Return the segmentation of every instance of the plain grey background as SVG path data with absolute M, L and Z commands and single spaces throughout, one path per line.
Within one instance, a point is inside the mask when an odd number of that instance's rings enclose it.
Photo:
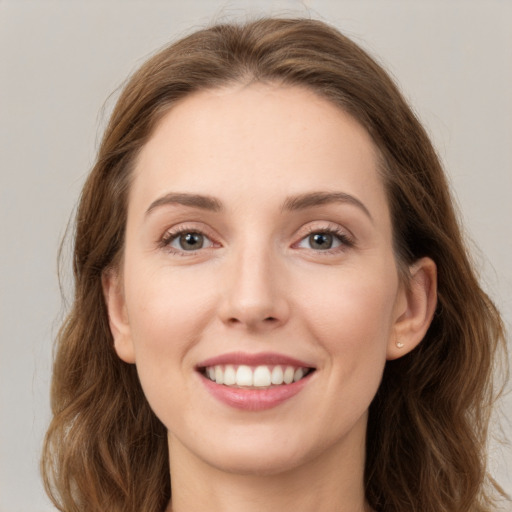
M 43 492 L 38 472 L 39 450 L 49 416 L 49 388 L 52 344 L 63 310 L 56 272 L 56 252 L 85 176 L 92 163 L 103 125 L 115 98 L 106 99 L 149 54 L 166 43 L 214 20 L 262 14 L 312 15 L 332 23 L 376 55 L 394 75 L 430 133 L 445 164 L 468 236 L 475 244 L 474 256 L 487 292 L 498 302 L 510 330 L 512 315 L 512 198 L 512 0 L 423 0 L 199 1 L 115 0 L 93 1 L 63 0 L 0 0 L 0 238 L 1 242 L 0 325 L 0 512 L 39 512 L 53 510 Z M 490 452 L 492 470 L 505 489 L 512 494 L 512 451 L 493 442 Z M 503 436 L 511 438 L 512 398 L 502 401 Z

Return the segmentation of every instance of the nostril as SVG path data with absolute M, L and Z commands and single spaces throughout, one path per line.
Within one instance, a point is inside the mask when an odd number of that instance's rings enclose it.
M 244 325 L 249 328 L 253 329 L 257 329 L 259 326 L 263 328 L 273 328 L 283 323 L 279 316 L 272 316 L 258 315 L 257 313 L 247 312 L 247 311 L 242 315 L 235 315 L 227 317 L 224 321 L 227 325 L 234 327 L 238 327 Z
M 233 317 L 228 319 L 228 323 L 232 324 L 233 325 L 243 323 L 242 320 L 239 319 L 235 317 Z M 263 322 L 268 323 L 274 323 L 278 322 L 278 319 L 275 317 L 271 317 L 271 316 L 263 319 Z

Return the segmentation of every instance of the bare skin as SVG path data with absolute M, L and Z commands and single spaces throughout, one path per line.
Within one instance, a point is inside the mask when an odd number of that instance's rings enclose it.
M 172 499 L 167 511 L 265 512 L 368 512 L 363 483 L 368 408 L 378 388 L 386 360 L 401 357 L 420 343 L 430 323 L 436 302 L 436 267 L 430 259 L 421 259 L 410 268 L 410 287 L 400 282 L 392 242 L 392 226 L 384 188 L 377 167 L 376 148 L 366 131 L 348 115 L 310 91 L 299 88 L 254 84 L 196 93 L 172 108 L 164 117 L 139 156 L 129 199 L 125 252 L 121 272 L 105 275 L 104 287 L 116 350 L 120 358 L 136 365 L 148 402 L 168 430 Z M 236 407 L 218 397 L 231 385 L 223 384 L 225 365 L 219 365 L 221 377 L 208 378 L 208 365 L 201 362 L 236 353 L 245 357 L 269 354 L 297 359 L 309 372 L 297 393 L 267 408 Z

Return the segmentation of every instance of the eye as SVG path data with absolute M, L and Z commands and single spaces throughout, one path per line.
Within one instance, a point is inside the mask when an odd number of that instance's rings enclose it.
M 162 240 L 161 245 L 170 249 L 176 252 L 191 252 L 207 248 L 213 247 L 214 243 L 205 235 L 201 232 L 189 230 L 180 230 L 182 231 L 168 232 Z
M 308 235 L 300 240 L 296 247 L 320 251 L 327 251 L 345 246 L 345 247 L 353 245 L 348 236 L 344 233 L 336 229 L 325 229 L 313 231 Z

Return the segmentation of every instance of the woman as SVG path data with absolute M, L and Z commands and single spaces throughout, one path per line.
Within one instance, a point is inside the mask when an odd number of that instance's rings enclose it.
M 95 165 L 84 187 L 76 219 L 74 270 L 76 286 L 74 305 L 59 335 L 52 392 L 53 419 L 47 437 L 42 468 L 49 493 L 61 511 L 272 510 L 466 512 L 491 510 L 493 496 L 486 477 L 485 444 L 493 392 L 492 373 L 496 351 L 503 345 L 503 329 L 498 312 L 478 284 L 461 237 L 443 171 L 429 139 L 387 74 L 360 47 L 319 21 L 263 19 L 242 26 L 222 25 L 194 33 L 152 57 L 128 82 L 111 117 Z

